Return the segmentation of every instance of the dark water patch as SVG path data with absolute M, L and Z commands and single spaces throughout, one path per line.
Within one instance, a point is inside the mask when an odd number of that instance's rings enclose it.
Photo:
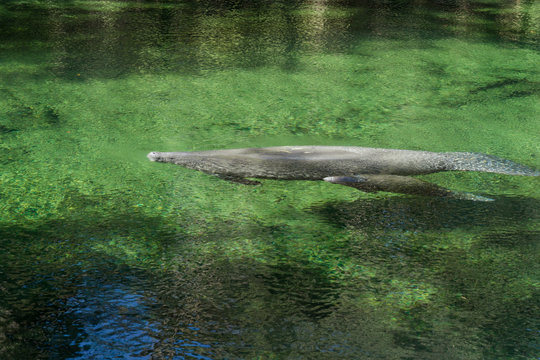
M 495 98 L 503 101 L 515 98 L 534 96 L 538 96 L 540 93 L 540 83 L 538 82 L 525 79 L 506 78 L 506 79 L 499 80 L 480 86 L 473 88 L 463 95 L 459 95 L 451 99 L 442 99 L 440 102 L 441 105 L 452 107 L 457 107 L 473 103 L 488 103 L 493 102 Z
M 534 251 L 540 238 L 540 230 L 517 229 L 511 228 L 509 229 L 500 229 L 496 231 L 490 232 L 483 235 L 483 244 L 477 246 L 490 247 L 500 247 L 510 249 L 525 249 L 529 248 Z
M 292 228 L 249 225 L 249 231 L 215 231 L 213 235 L 191 236 L 182 232 L 184 220 L 145 216 L 137 212 L 102 216 L 90 213 L 99 201 L 72 194 L 64 205 L 87 210 L 87 216 L 23 225 L 3 224 L 0 228 L 0 287 L 5 295 L 0 301 L 0 332 L 9 335 L 0 341 L 1 354 L 13 359 L 36 358 L 90 358 L 94 356 L 133 356 L 223 358 L 251 358 L 266 350 L 283 358 L 306 356 L 313 358 L 337 357 L 401 359 L 403 354 L 431 359 L 448 343 L 441 340 L 445 330 L 437 321 L 439 306 L 450 304 L 459 311 L 446 316 L 461 316 L 474 310 L 474 318 L 442 318 L 459 328 L 495 324 L 500 331 L 488 340 L 505 344 L 521 335 L 519 323 L 535 303 L 527 291 L 512 286 L 505 290 L 497 268 L 502 262 L 490 262 L 495 256 L 477 259 L 482 252 L 473 249 L 472 255 L 458 249 L 446 250 L 426 245 L 435 240 L 427 233 L 425 241 L 408 246 L 395 233 L 405 221 L 410 228 L 430 217 L 412 199 L 372 200 L 366 208 L 356 203 L 371 222 L 355 229 L 348 241 L 333 247 L 333 256 L 377 271 L 351 282 L 343 281 L 340 272 L 319 261 L 307 261 L 284 246 Z M 379 308 L 358 301 L 369 296 L 377 304 L 390 297 L 400 298 L 403 291 L 417 291 L 415 284 L 434 281 L 430 274 L 436 274 L 434 286 L 442 290 L 432 302 L 419 298 L 392 315 L 403 329 L 384 323 L 389 315 Z M 275 245 L 263 255 L 230 258 L 218 251 L 239 236 L 245 237 L 252 233 Z M 520 199 L 506 199 L 503 205 L 512 221 L 536 204 Z M 136 258 L 107 249 L 118 236 L 128 239 L 133 249 L 141 248 Z M 458 210 L 467 202 L 437 202 L 437 211 L 457 211 L 459 216 L 469 216 L 474 210 Z M 503 260 L 511 271 L 501 274 L 513 281 L 522 271 L 514 257 Z M 369 236 L 369 226 L 395 232 L 385 243 Z M 524 299 L 514 307 L 506 307 L 500 294 L 512 298 L 515 291 L 526 291 Z M 342 203 L 335 203 L 333 208 L 323 206 L 322 214 L 335 213 L 337 206 L 349 211 Z M 533 337 L 529 334 L 526 340 L 517 342 L 520 352 Z M 491 212 L 470 221 L 485 220 L 497 212 L 491 207 Z M 435 223 L 416 230 L 419 237 L 423 230 L 438 229 Z M 445 223 L 441 226 L 463 226 L 462 222 Z M 513 316 L 518 319 L 504 325 L 505 319 Z M 395 280 L 403 281 L 404 285 L 392 285 Z M 350 224 L 354 216 L 339 225 Z M 375 211 L 387 213 L 377 218 Z M 337 213 L 342 220 L 345 213 Z
M 337 283 L 332 281 L 332 277 L 328 273 L 328 269 L 321 267 L 318 268 L 311 264 L 293 264 L 286 263 L 279 265 L 271 266 L 267 268 L 264 274 L 259 275 L 263 280 L 269 292 L 269 295 L 288 303 L 288 308 L 284 309 L 289 315 L 300 312 L 304 314 L 311 319 L 320 319 L 329 315 L 335 306 L 340 291 Z
M 426 4 L 422 6 L 410 1 L 365 2 L 350 4 L 334 2 L 318 6 L 301 1 L 291 2 L 250 2 L 222 1 L 216 2 L 174 2 L 161 6 L 148 6 L 134 2 L 111 7 L 54 2 L 49 5 L 15 2 L 7 6 L 9 10 L 2 17 L 0 32 L 11 46 L 26 46 L 31 43 L 42 48 L 36 59 L 39 64 L 46 64 L 47 70 L 62 78 L 77 81 L 95 78 L 116 78 L 133 73 L 178 72 L 191 74 L 222 69 L 278 66 L 287 71 L 299 69 L 298 55 L 302 53 L 339 53 L 355 51 L 351 40 L 361 34 L 365 36 L 403 40 L 408 38 L 429 39 L 455 36 L 446 27 L 455 24 L 466 27 L 469 35 L 487 34 L 496 40 L 506 33 L 499 17 L 474 10 L 487 6 L 481 2 Z M 404 46 L 428 48 L 432 46 L 429 41 L 418 41 Z M 523 33 L 518 39 L 530 37 L 532 25 L 522 24 Z M 505 10 L 504 6 L 489 4 L 495 12 Z M 331 13 L 335 6 L 341 13 Z M 450 16 L 446 20 L 439 12 Z M 476 22 L 477 17 L 485 20 Z M 462 12 L 468 16 L 459 17 Z
M 509 78 L 493 82 L 469 91 L 470 94 L 474 95 L 485 92 L 492 98 L 495 96 L 499 98 L 504 99 L 519 97 L 534 96 L 540 94 L 540 82 L 531 81 L 526 79 L 513 79 Z
M 136 268 L 125 264 L 125 260 L 101 250 L 100 243 L 106 244 L 115 233 L 114 229 L 130 229 L 133 236 L 155 234 L 159 226 L 155 219 L 143 218 L 132 215 L 104 221 L 66 220 L 48 221 L 41 224 L 22 226 L 2 224 L 0 228 L 0 288 L 4 291 L 0 301 L 0 309 L 5 316 L 0 332 L 7 335 L 0 342 L 0 357 L 14 359 L 67 358 L 81 353 L 86 358 L 99 354 L 138 353 L 137 347 L 151 348 L 153 322 L 141 315 L 150 313 L 146 306 L 153 306 L 145 290 L 151 288 L 146 282 L 147 274 L 142 261 Z M 152 229 L 141 228 L 142 223 L 155 225 Z
M 4 126 L 5 125 L 0 125 L 0 134 L 6 134 L 18 131 L 17 129 Z
M 43 111 L 43 116 L 44 120 L 47 124 L 55 126 L 60 124 L 60 116 L 58 110 L 51 106 L 47 105 L 45 105 Z
M 509 253 L 507 249 L 500 250 L 496 245 L 490 247 L 486 245 L 471 249 L 468 253 L 461 256 L 453 256 L 442 259 L 438 268 L 441 284 L 447 290 L 439 292 L 447 303 L 452 305 L 461 316 L 457 319 L 466 327 L 482 326 L 482 341 L 493 345 L 484 347 L 484 356 L 490 358 L 519 357 L 533 357 L 536 352 L 535 345 L 539 343 L 540 337 L 529 329 L 538 329 L 537 315 L 540 308 L 540 293 L 528 276 L 538 271 L 537 260 L 531 255 L 530 247 L 517 243 L 513 253 Z
M 165 356 L 193 356 L 221 358 L 250 350 L 256 341 L 255 332 L 260 331 L 261 321 L 283 336 L 294 334 L 296 317 L 308 322 L 323 319 L 333 313 L 339 292 L 326 269 L 308 263 L 268 266 L 248 258 L 232 261 L 217 253 L 202 254 L 196 249 L 208 242 L 228 240 L 224 232 L 216 232 L 218 238 L 199 240 L 187 237 L 158 217 L 149 217 L 134 213 L 103 217 L 90 213 L 97 200 L 87 199 L 84 203 L 74 194 L 64 205 L 84 207 L 88 215 L 77 219 L 65 219 L 25 225 L 3 224 L 0 228 L 0 286 L 4 295 L 0 301 L 0 309 L 4 315 L 0 322 L 0 333 L 7 334 L 0 342 L 0 356 L 12 359 L 36 358 L 90 358 L 94 356 L 146 356 L 152 353 Z M 135 260 L 116 250 L 114 243 L 121 243 L 120 238 L 130 240 L 122 243 L 140 251 Z M 278 336 L 271 341 L 280 342 Z
M 436 199 L 424 200 L 405 198 L 360 200 L 350 203 L 335 203 L 313 209 L 335 225 L 352 229 L 354 235 L 343 244 L 345 253 L 366 266 L 377 264 L 376 269 L 386 275 L 364 280 L 363 284 L 377 292 L 382 290 L 381 285 L 392 279 L 403 279 L 402 274 L 408 274 L 404 280 L 412 284 L 430 277 L 429 284 L 437 286 L 436 301 L 429 304 L 419 301 L 400 310 L 398 317 L 407 330 L 394 332 L 394 344 L 411 349 L 414 354 L 411 358 L 436 358 L 444 345 L 434 335 L 440 332 L 446 320 L 464 331 L 460 336 L 449 329 L 445 330 L 446 344 L 453 342 L 472 329 L 483 329 L 472 332 L 478 337 L 474 342 L 481 344 L 483 357 L 490 358 L 504 358 L 505 354 L 526 357 L 534 356 L 539 334 L 529 330 L 538 327 L 535 314 L 540 308 L 540 296 L 532 278 L 539 270 L 536 258 L 539 234 L 537 230 L 527 230 L 527 226 L 535 226 L 540 215 L 538 201 L 534 199 L 502 197 L 491 203 L 479 203 Z M 438 306 L 443 303 L 452 306 L 451 314 Z
M 51 356 L 61 358 L 67 355 L 71 358 L 78 359 L 86 359 L 105 354 L 109 357 L 141 357 L 151 355 L 153 346 L 158 341 L 159 329 L 159 322 L 152 317 L 152 309 L 157 306 L 151 295 L 145 289 L 148 285 L 144 286 L 147 281 L 145 276 L 127 268 L 117 268 L 113 266 L 110 272 L 95 269 L 94 275 L 86 269 L 75 293 L 67 299 L 63 305 L 63 312 L 51 324 L 51 331 L 54 335 L 50 339 Z
M 507 78 L 509 79 L 504 79 L 493 82 L 476 88 L 470 91 L 471 94 L 475 94 L 479 92 L 504 87 L 510 85 L 514 85 L 523 82 L 527 82 L 527 80 L 523 79 L 515 79 Z
M 439 198 L 411 197 L 391 197 L 393 198 L 363 199 L 352 202 L 338 202 L 319 205 L 311 209 L 322 215 L 329 221 L 341 226 L 363 229 L 412 230 L 422 231 L 431 230 L 449 230 L 459 228 L 495 228 L 499 226 L 505 226 L 510 223 L 515 225 L 532 223 L 540 219 L 540 201 L 532 198 L 508 197 L 498 197 L 492 202 L 478 202 L 463 200 L 452 200 Z
M 2 146 L 0 143 L 0 165 L 6 165 L 15 162 L 24 161 L 29 155 L 31 151 L 23 147 L 11 147 L 6 145 Z
M 2 110 L 2 115 L 5 120 L 5 125 L 0 125 L 0 134 L 20 130 L 31 128 L 59 126 L 62 122 L 62 117 L 56 106 L 50 104 L 46 104 L 33 100 L 28 100 L 27 95 L 18 94 L 6 88 L 1 88 L 0 92 L 6 96 L 7 103 Z
M 382 330 L 372 314 L 364 309 L 349 309 L 351 313 L 340 308 L 333 294 L 336 289 L 325 280 L 319 283 L 322 268 L 315 270 L 314 278 L 310 275 L 314 266 L 289 265 L 279 266 L 266 266 L 247 260 L 240 262 L 214 262 L 197 266 L 189 265 L 175 276 L 164 279 L 160 300 L 163 304 L 163 322 L 164 340 L 155 346 L 155 354 L 175 354 L 177 350 L 184 351 L 189 347 L 199 355 L 211 358 L 252 358 L 266 353 L 273 354 L 281 358 L 307 356 L 311 358 L 324 358 L 330 356 L 357 356 L 369 349 L 375 353 L 389 353 L 388 349 L 376 342 L 374 333 L 381 335 Z M 192 343 L 184 339 L 195 332 L 198 336 Z M 212 284 L 202 279 L 212 279 Z M 366 330 L 362 324 L 374 332 Z

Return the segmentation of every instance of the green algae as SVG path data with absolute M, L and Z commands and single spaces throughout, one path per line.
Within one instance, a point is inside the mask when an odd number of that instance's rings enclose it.
M 96 19 L 103 22 L 90 34 L 75 30 L 72 37 L 45 21 L 43 27 L 50 30 L 48 37 L 30 36 L 19 21 L 3 26 L 13 33 L 28 35 L 2 43 L 0 115 L 0 242 L 2 250 L 0 288 L 10 294 L 0 305 L 0 340 L 0 355 L 11 356 L 23 347 L 24 336 L 47 343 L 47 335 L 25 332 L 28 314 L 60 315 L 67 305 L 47 306 L 59 293 L 42 284 L 31 287 L 33 276 L 75 271 L 49 283 L 61 288 L 59 296 L 74 297 L 73 283 L 82 283 L 87 269 L 140 269 L 148 278 L 162 280 L 146 285 L 165 307 L 152 315 L 163 321 L 163 338 L 174 337 L 179 325 L 167 319 L 191 319 L 193 312 L 210 321 L 227 321 L 252 348 L 225 347 L 221 357 L 267 358 L 324 357 L 320 350 L 341 352 L 350 358 L 441 358 L 450 347 L 456 359 L 534 357 L 538 306 L 538 179 L 486 174 L 440 173 L 425 177 L 447 188 L 495 196 L 493 205 L 388 194 L 367 194 L 321 182 L 283 182 L 268 180 L 255 187 L 231 183 L 187 169 L 148 162 L 145 156 L 149 151 L 181 151 L 296 144 L 349 145 L 447 151 L 480 151 L 539 168 L 539 54 L 533 46 L 536 23 L 503 26 L 501 39 L 487 41 L 498 21 L 473 13 L 465 20 L 453 11 L 442 17 L 461 24 L 434 31 L 442 12 L 427 8 L 415 9 L 430 26 L 417 28 L 405 12 L 387 26 L 372 21 L 373 9 L 336 6 L 324 11 L 310 5 L 284 10 L 283 6 L 202 13 L 195 28 L 196 39 L 185 40 L 170 21 L 171 32 L 148 27 L 130 34 L 118 24 L 135 22 L 128 11 L 140 9 L 144 25 L 157 21 L 156 8 L 185 19 L 181 12 L 198 13 L 185 3 L 93 2 L 12 2 L 0 8 L 0 17 L 25 18 L 27 7 L 63 13 L 59 26 Z M 478 4 L 503 17 L 521 10 L 537 18 L 537 7 L 498 9 L 499 1 Z M 363 15 L 374 28 L 347 31 Z M 121 35 L 131 38 L 136 46 L 103 55 L 121 47 Z M 207 341 L 226 342 L 230 337 L 206 334 Z M 523 37 L 513 38 L 517 26 L 526 26 Z M 36 349 L 32 354 L 36 358 L 48 352 Z M 392 23 L 404 21 L 401 31 Z M 98 40 L 89 50 L 82 46 Z

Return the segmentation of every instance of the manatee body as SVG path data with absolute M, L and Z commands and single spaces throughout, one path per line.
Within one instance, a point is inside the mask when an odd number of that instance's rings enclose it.
M 466 200 L 483 201 L 493 201 L 493 199 L 465 192 L 453 191 L 429 182 L 408 176 L 388 175 L 372 175 L 362 174 L 364 175 L 350 176 L 327 177 L 322 180 L 332 183 L 352 187 L 365 192 L 374 193 L 379 191 L 417 195 L 443 197 Z
M 528 176 L 539 176 L 540 172 L 508 160 L 485 154 L 464 152 L 436 152 L 358 147 L 334 146 L 282 146 L 278 147 L 233 149 L 189 152 L 150 152 L 147 157 L 153 161 L 176 164 L 234 181 L 250 184 L 257 183 L 246 178 L 290 180 L 321 180 L 341 177 L 340 181 L 333 182 L 351 186 L 344 183 L 346 178 L 365 175 L 390 175 L 404 177 L 446 171 L 476 171 Z M 387 186 L 392 182 L 387 179 L 371 176 L 368 181 L 372 185 L 376 185 L 377 191 L 389 191 L 393 188 L 399 191 L 399 186 Z M 357 179 L 351 182 L 361 189 Z M 413 193 L 410 189 L 415 186 L 409 185 L 409 193 Z M 411 183 L 424 184 L 412 181 Z

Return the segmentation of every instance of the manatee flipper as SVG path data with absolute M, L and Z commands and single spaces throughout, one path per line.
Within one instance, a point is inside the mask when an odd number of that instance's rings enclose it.
M 245 185 L 261 185 L 261 182 L 255 180 L 251 180 L 241 177 L 232 176 L 228 175 L 217 175 L 219 178 L 230 182 L 239 183 Z
M 430 196 L 446 197 L 466 200 L 481 201 L 492 201 L 492 199 L 464 192 L 456 192 L 422 180 L 407 176 L 389 175 L 373 175 L 362 174 L 353 176 L 346 176 L 326 177 L 323 180 L 328 182 L 352 187 L 365 192 L 376 192 L 380 191 L 407 194 Z

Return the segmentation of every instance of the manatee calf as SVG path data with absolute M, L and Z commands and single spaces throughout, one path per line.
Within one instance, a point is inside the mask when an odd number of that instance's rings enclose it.
M 465 200 L 484 201 L 493 201 L 493 199 L 465 192 L 459 192 L 450 190 L 432 183 L 408 176 L 390 175 L 364 175 L 350 176 L 326 177 L 323 180 L 328 182 L 352 187 L 362 191 L 372 193 L 380 191 L 407 194 L 430 196 L 446 197 Z
M 431 190 L 428 182 L 406 177 L 410 175 L 418 175 L 446 171 L 475 171 L 528 176 L 540 176 L 540 172 L 512 161 L 481 153 L 461 152 L 436 152 L 340 146 L 283 146 L 279 147 L 232 149 L 188 152 L 150 152 L 147 157 L 153 161 L 171 163 L 197 170 L 229 180 L 247 184 L 255 184 L 259 183 L 248 178 L 291 180 L 325 180 L 329 182 L 350 186 L 366 191 L 386 191 L 413 194 L 460 197 L 455 192 L 432 185 Z

